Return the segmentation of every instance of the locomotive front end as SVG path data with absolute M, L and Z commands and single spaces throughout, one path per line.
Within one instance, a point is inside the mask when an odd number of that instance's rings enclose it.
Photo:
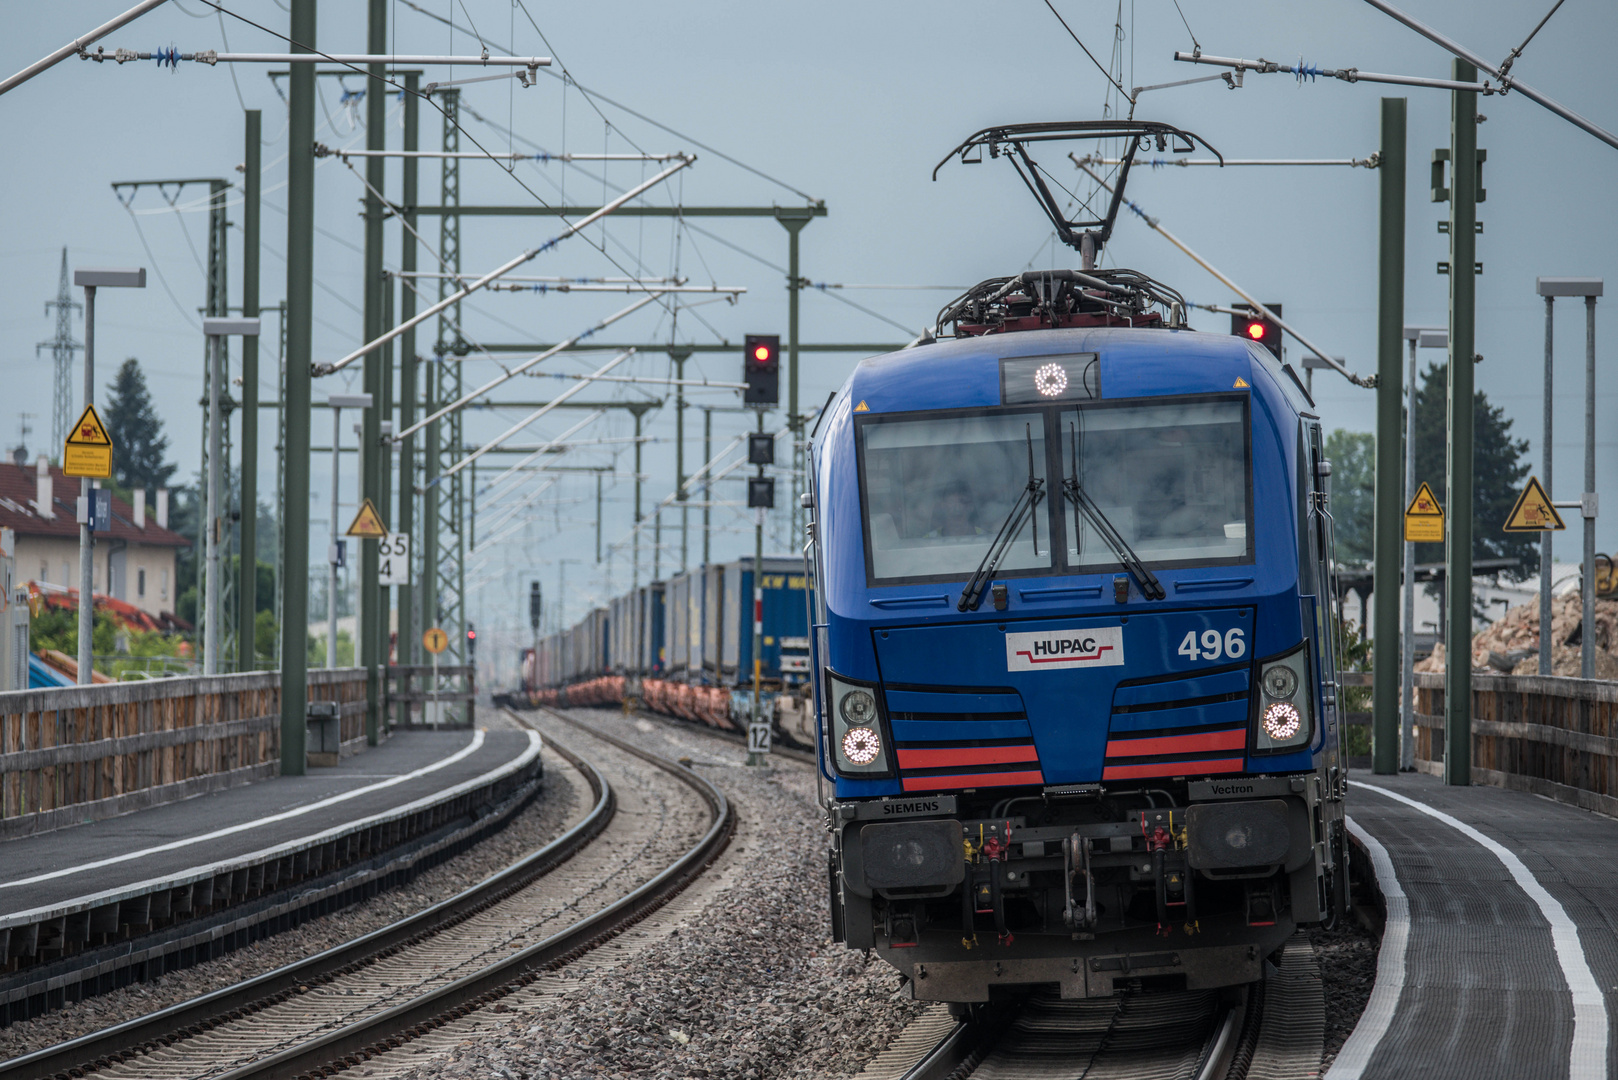
M 1211 988 L 1258 980 L 1264 960 L 1296 930 L 1340 911 L 1346 874 L 1331 608 L 1329 528 L 1316 422 L 1304 391 L 1284 368 L 1241 341 L 1175 329 L 1100 325 L 975 337 L 908 350 L 862 363 L 829 411 L 813 446 L 815 652 L 822 767 L 834 790 L 827 803 L 833 932 L 851 948 L 872 949 L 906 975 L 916 998 L 982 1002 L 1002 988 L 1058 983 L 1064 997 L 1106 996 L 1132 986 Z

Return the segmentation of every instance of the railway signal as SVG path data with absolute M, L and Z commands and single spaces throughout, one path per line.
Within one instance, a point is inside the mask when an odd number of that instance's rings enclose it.
M 744 404 L 773 406 L 779 403 L 779 335 L 746 335 L 744 343 L 744 357 L 743 380 L 747 386 L 742 395 Z
M 541 584 L 535 580 L 531 585 L 529 597 L 529 617 L 531 628 L 535 633 L 539 630 L 542 612 L 542 599 Z
M 1243 337 L 1265 347 L 1279 360 L 1282 355 L 1282 330 L 1276 322 L 1249 310 L 1247 313 L 1232 314 L 1231 334 Z M 1282 305 L 1278 303 L 1269 303 L 1265 305 L 1276 318 L 1280 318 L 1282 314 Z
M 764 432 L 754 432 L 748 434 L 748 463 L 755 465 L 774 465 L 774 450 L 775 436 Z

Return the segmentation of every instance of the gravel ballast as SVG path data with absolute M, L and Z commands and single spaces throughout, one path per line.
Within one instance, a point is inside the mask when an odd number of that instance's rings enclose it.
M 76 1002 L 40 1017 L 0 1029 L 0 1061 L 112 1026 L 273 970 L 371 932 L 454 895 L 547 843 L 589 810 L 590 789 L 566 761 L 546 749 L 540 790 L 532 803 L 517 814 L 503 830 L 403 886 L 210 961 L 165 976 Z
M 594 1076 L 763 1078 L 854 1075 L 927 1006 L 898 995 L 899 977 L 888 965 L 830 941 L 825 857 L 826 843 L 811 769 L 783 761 L 774 767 L 746 768 L 744 747 L 690 729 L 602 710 L 575 709 L 569 714 L 667 758 L 686 757 L 735 804 L 740 820 L 735 840 L 709 873 L 730 873 L 730 884 L 688 907 L 676 923 L 620 965 L 578 973 L 578 985 L 559 993 L 529 997 L 489 1010 L 488 1025 L 398 1075 L 424 1080 L 439 1077 L 521 1077 L 533 1080 Z M 376 1076 L 394 1073 L 379 1061 Z M 593 958 L 585 956 L 576 966 L 589 969 Z
M 1322 976 L 1326 1021 L 1322 1071 L 1329 1067 L 1358 1022 L 1370 997 L 1375 982 L 1379 939 L 1355 918 L 1349 918 L 1334 930 L 1315 929 L 1308 933 Z

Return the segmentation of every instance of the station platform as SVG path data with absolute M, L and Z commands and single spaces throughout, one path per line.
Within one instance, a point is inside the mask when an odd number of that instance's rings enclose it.
M 1375 986 L 1362 1018 L 1327 1074 L 1328 1080 L 1402 1078 L 1605 1078 L 1617 1063 L 1608 1017 L 1618 998 L 1618 821 L 1532 794 L 1491 787 L 1449 787 L 1426 775 L 1378 776 L 1359 770 L 1350 773 L 1350 831 L 1368 853 L 1387 909 Z
M 206 958 L 383 889 L 476 841 L 534 795 L 540 778 L 540 739 L 536 731 L 512 730 L 404 731 L 332 768 L 311 769 L 306 776 L 277 778 L 42 834 L 0 841 L 0 1023 L 42 1011 L 52 1003 L 40 995 L 73 998 L 108 980 L 116 985 Z

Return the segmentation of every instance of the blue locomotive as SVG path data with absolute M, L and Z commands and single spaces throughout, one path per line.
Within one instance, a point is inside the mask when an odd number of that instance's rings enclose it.
M 811 443 L 810 549 L 815 587 L 812 643 L 821 767 L 827 781 L 833 935 L 853 949 L 872 949 L 906 975 L 915 998 L 980 1002 L 1005 988 L 1058 984 L 1063 997 L 1101 997 L 1134 986 L 1199 989 L 1249 983 L 1295 928 L 1334 919 L 1346 903 L 1347 873 L 1328 482 L 1320 422 L 1294 370 L 1246 339 L 1190 331 L 1177 292 L 1131 270 L 1036 271 L 983 282 L 941 312 L 937 340 L 861 362 L 825 411 Z M 1109 227 L 1073 232 L 1090 259 Z M 999 153 L 1026 152 L 1013 129 L 996 129 Z

